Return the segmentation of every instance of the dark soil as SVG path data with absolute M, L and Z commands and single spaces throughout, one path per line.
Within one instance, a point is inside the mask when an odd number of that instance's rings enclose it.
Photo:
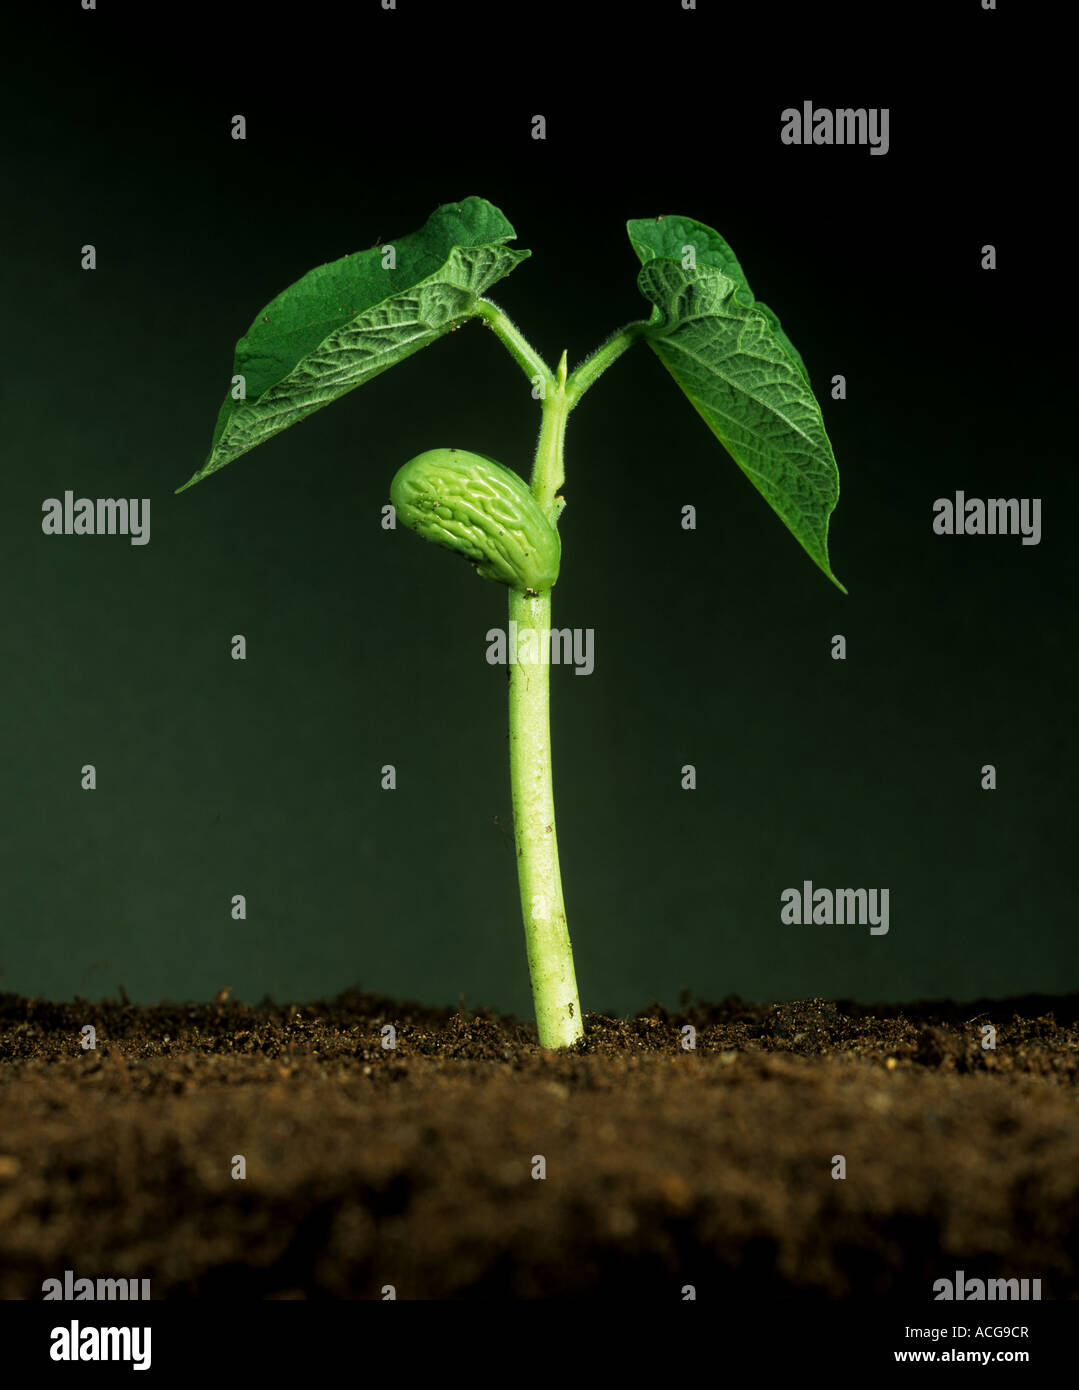
M 954 1277 L 1041 1279 L 1042 1299 L 1079 1299 L 1079 997 L 867 1008 L 821 1001 L 755 1007 L 734 998 L 673 1013 L 654 1006 L 632 1020 L 587 1015 L 587 1040 L 574 1052 L 549 1054 L 536 1047 L 534 1027 L 484 1011 L 452 1012 L 354 993 L 311 1006 L 60 1004 L 0 995 L 0 1297 L 37 1300 L 46 1277 L 149 1277 L 152 1297 L 361 1298 L 414 1298 L 679 1297 L 688 1283 L 703 1297 L 805 1296 L 933 1299 L 933 1280 Z M 82 1025 L 96 1027 L 96 1050 L 80 1047 Z M 997 1027 L 995 1051 L 981 1047 L 983 1024 Z M 396 1028 L 396 1050 L 380 1045 L 383 1024 Z M 695 1051 L 681 1047 L 683 1025 L 696 1028 Z M 846 1157 L 846 1179 L 832 1178 L 835 1154 Z M 235 1155 L 246 1159 L 246 1178 L 232 1177 Z

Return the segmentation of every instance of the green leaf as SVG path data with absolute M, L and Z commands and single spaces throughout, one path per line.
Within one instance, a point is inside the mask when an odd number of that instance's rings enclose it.
M 476 300 L 532 253 L 503 245 L 517 234 L 499 210 L 480 197 L 438 207 L 421 230 L 393 240 L 396 267 L 383 270 L 384 247 L 378 245 L 313 269 L 267 304 L 236 346 L 233 375 L 245 378 L 246 399 L 235 400 L 230 392 L 221 406 L 209 454 L 201 467 L 177 492 L 184 491 L 258 445 L 438 339 L 474 315 Z
M 778 341 L 809 383 L 808 373 L 800 354 L 784 332 L 778 318 L 769 307 L 756 300 L 732 248 L 718 232 L 692 219 L 674 216 L 655 220 L 641 220 L 628 222 L 630 239 L 643 263 L 657 256 L 664 256 L 682 263 L 687 245 L 693 247 L 698 265 L 703 264 L 719 270 L 736 282 L 738 300 L 747 307 L 755 307 L 765 318 Z
M 691 219 L 665 216 L 662 220 L 634 220 L 626 224 L 630 239 L 642 263 L 637 284 L 654 309 L 644 336 L 713 433 L 818 566 L 846 594 L 846 590 L 831 571 L 827 548 L 829 519 L 839 497 L 838 470 L 804 363 L 771 310 L 755 300 L 735 256 L 720 234 Z M 694 247 L 696 267 L 683 267 L 686 246 Z

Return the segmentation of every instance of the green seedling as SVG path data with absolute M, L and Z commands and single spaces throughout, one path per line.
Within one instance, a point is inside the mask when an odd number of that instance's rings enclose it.
M 846 593 L 831 571 L 827 548 L 829 520 L 838 499 L 838 471 L 805 365 L 772 311 L 755 299 L 733 252 L 717 231 L 688 218 L 671 216 L 627 222 L 630 242 L 641 263 L 636 284 L 652 309 L 649 317 L 621 328 L 569 374 L 565 352 L 553 370 L 485 293 L 531 254 L 505 245 L 517 235 L 499 209 L 473 196 L 438 208 L 420 231 L 312 269 L 264 308 L 236 347 L 232 386 L 219 413 L 209 455 L 180 493 L 274 435 L 474 318 L 489 326 L 528 378 L 542 417 L 530 483 L 495 460 L 459 449 L 434 448 L 405 463 L 391 482 L 391 500 L 402 525 L 468 559 L 480 577 L 506 586 L 518 647 L 509 667 L 510 768 L 520 893 L 539 1041 L 546 1048 L 570 1046 L 584 1035 L 558 860 L 550 744 L 548 648 L 551 624 L 551 591 L 559 575 L 564 441 L 568 416 L 601 374 L 639 339 L 647 343 L 724 447 L 825 575 Z

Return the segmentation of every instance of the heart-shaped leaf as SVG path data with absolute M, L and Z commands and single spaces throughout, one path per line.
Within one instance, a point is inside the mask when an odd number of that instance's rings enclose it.
M 233 378 L 242 377 L 244 394 L 236 400 L 231 389 L 220 410 L 209 454 L 201 468 L 176 492 L 182 492 L 276 434 L 396 364 L 474 316 L 476 301 L 531 253 L 503 245 L 517 234 L 499 210 L 479 197 L 437 208 L 421 230 L 313 269 L 267 304 L 236 347 Z
M 712 229 L 685 217 L 667 217 L 657 220 L 634 220 L 626 224 L 630 239 L 643 264 L 637 280 L 641 292 L 654 306 L 644 336 L 713 433 L 818 566 L 845 594 L 846 590 L 831 571 L 827 547 L 829 519 L 839 497 L 838 470 L 804 363 L 770 308 L 756 301 L 730 246 Z

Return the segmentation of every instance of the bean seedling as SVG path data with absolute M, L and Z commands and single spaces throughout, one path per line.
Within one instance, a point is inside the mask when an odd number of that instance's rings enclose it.
M 315 268 L 265 306 L 236 347 L 232 385 L 219 413 L 209 455 L 180 493 L 276 434 L 475 317 L 488 324 L 529 379 L 542 416 L 530 483 L 492 459 L 458 449 L 431 449 L 403 465 L 389 489 L 397 518 L 418 534 L 465 557 L 482 578 L 507 586 L 518 646 L 509 666 L 510 770 L 520 893 L 539 1042 L 548 1049 L 572 1045 L 584 1035 L 558 861 L 550 743 L 548 646 L 551 628 L 551 591 L 559 575 L 564 441 L 568 416 L 600 374 L 639 339 L 647 343 L 718 439 L 825 575 L 846 593 L 831 571 L 827 548 L 829 520 L 840 490 L 836 464 L 804 363 L 772 311 L 754 298 L 735 255 L 719 233 L 689 218 L 669 216 L 627 222 L 630 243 L 642 263 L 636 280 L 652 314 L 617 331 L 570 374 L 565 352 L 553 371 L 485 292 L 531 254 L 506 247 L 517 235 L 500 211 L 474 196 L 437 209 L 420 231 Z

